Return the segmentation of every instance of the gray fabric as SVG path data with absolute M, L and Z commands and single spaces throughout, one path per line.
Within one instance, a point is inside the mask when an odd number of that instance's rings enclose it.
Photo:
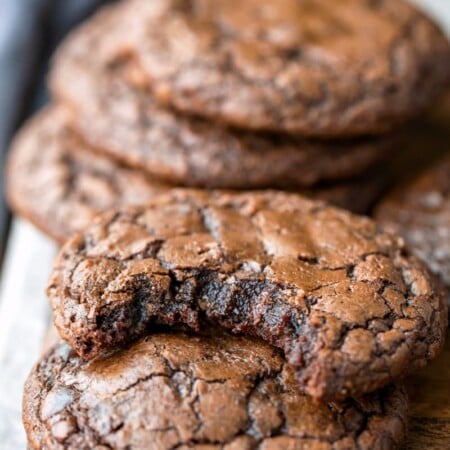
M 4 167 L 6 149 L 18 119 L 23 110 L 24 106 L 26 88 L 34 71 L 35 64 L 38 58 L 41 39 L 40 25 L 49 0 L 0 0 L 0 15 L 1 19 L 0 36 L 0 144 L 2 167 Z M 0 252 L 4 246 L 4 236 L 8 217 L 3 195 L 4 189 L 3 178 L 0 188 Z
M 60 39 L 66 32 L 80 21 L 91 14 L 100 5 L 106 2 L 101 0 L 53 0 L 52 7 L 52 22 L 54 31 L 53 35 L 56 39 Z

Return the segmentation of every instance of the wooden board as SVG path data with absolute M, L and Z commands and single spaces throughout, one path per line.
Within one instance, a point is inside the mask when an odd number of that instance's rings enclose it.
M 410 408 L 409 435 L 404 450 L 450 450 L 450 332 L 448 332 L 445 350 L 429 367 L 407 380 L 407 385 L 411 403 Z

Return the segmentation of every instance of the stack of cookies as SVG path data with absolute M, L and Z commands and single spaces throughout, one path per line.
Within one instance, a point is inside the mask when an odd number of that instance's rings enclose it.
M 127 0 L 105 8 L 71 35 L 56 54 L 49 81 L 54 102 L 26 125 L 14 142 L 8 170 L 8 192 L 12 208 L 63 245 L 47 287 L 56 327 L 64 342 L 54 346 L 33 369 L 25 388 L 23 417 L 30 447 L 34 449 L 286 449 L 387 449 L 399 446 L 405 433 L 407 401 L 400 379 L 431 361 L 443 346 L 448 316 L 446 297 L 439 279 L 405 247 L 404 241 L 367 219 L 335 206 L 365 213 L 387 181 L 382 166 L 395 149 L 401 125 L 423 112 L 442 91 L 450 78 L 450 45 L 435 24 L 404 1 L 252 0 Z
M 132 202 L 142 202 L 173 186 L 242 190 L 276 188 L 302 193 L 363 214 L 387 182 L 382 163 L 394 152 L 399 128 L 406 120 L 420 114 L 441 91 L 449 73 L 449 44 L 434 24 L 406 3 L 352 0 L 331 5 L 324 1 L 284 0 L 280 3 L 268 1 L 209 1 L 129 0 L 104 9 L 69 37 L 55 57 L 49 83 L 56 102 L 27 125 L 15 142 L 10 164 L 9 197 L 12 208 L 62 243 L 75 231 L 80 231 L 100 211 Z

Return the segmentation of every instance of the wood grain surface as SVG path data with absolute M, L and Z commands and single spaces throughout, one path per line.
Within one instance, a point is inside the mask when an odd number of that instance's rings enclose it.
M 430 366 L 406 381 L 410 400 L 410 416 L 408 437 L 403 450 L 450 450 L 450 332 L 448 332 L 445 350 Z

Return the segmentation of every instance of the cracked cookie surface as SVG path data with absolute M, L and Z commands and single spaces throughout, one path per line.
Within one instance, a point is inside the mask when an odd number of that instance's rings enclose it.
M 180 115 L 159 105 L 147 90 L 134 87 L 125 79 L 140 77 L 131 59 L 120 55 L 117 49 L 115 34 L 123 38 L 122 10 L 124 5 L 107 8 L 73 34 L 62 47 L 55 58 L 50 82 L 54 95 L 73 111 L 71 124 L 92 147 L 126 164 L 143 170 L 160 179 L 171 183 L 199 187 L 241 189 L 284 187 L 294 188 L 314 185 L 321 181 L 331 181 L 358 175 L 386 157 L 396 141 L 396 137 L 366 138 L 326 143 L 279 135 L 235 131 L 194 118 Z
M 129 348 L 105 360 L 86 362 L 77 357 L 65 343 L 55 347 L 34 367 L 25 387 L 23 418 L 30 445 L 35 449 L 142 449 L 150 447 L 154 450 L 190 449 L 227 450 L 270 450 L 303 449 L 318 450 L 359 449 L 384 450 L 396 448 L 405 435 L 407 402 L 405 390 L 400 386 L 391 386 L 379 392 L 340 404 L 318 404 L 297 391 L 291 369 L 275 349 L 259 341 L 228 336 L 192 336 L 181 334 L 155 334 L 134 344 Z
M 58 107 L 50 107 L 41 112 L 26 125 L 16 138 L 12 146 L 7 167 L 7 197 L 12 210 L 29 220 L 44 232 L 61 243 L 76 231 L 81 230 L 88 225 L 99 212 L 126 204 L 144 203 L 153 196 L 168 190 L 169 187 L 151 179 L 138 171 L 127 168 L 94 153 L 75 136 L 67 127 L 67 115 L 64 110 Z
M 433 272 L 439 275 L 450 290 L 450 155 L 441 158 L 429 169 L 395 190 L 380 203 L 375 212 L 375 217 L 382 225 L 404 237 L 411 250 L 427 263 Z
M 174 191 L 165 196 L 156 197 L 145 206 L 108 212 L 82 233 L 68 241 L 57 258 L 48 288 L 56 325 L 61 334 L 83 358 L 91 359 L 151 332 L 154 324 L 183 324 L 195 330 L 219 326 L 235 333 L 257 336 L 284 350 L 287 359 L 294 368 L 299 385 L 305 392 L 319 399 L 339 399 L 372 391 L 426 364 L 442 347 L 447 321 L 447 304 L 424 265 L 406 252 L 401 239 L 379 230 L 373 221 L 293 194 L 271 192 L 234 194 Z
M 85 144 L 71 131 L 69 114 L 61 106 L 52 106 L 41 112 L 24 127 L 12 146 L 6 172 L 8 201 L 13 211 L 35 224 L 38 228 L 61 244 L 74 233 L 83 230 L 98 213 L 124 205 L 144 203 L 155 195 L 168 191 L 171 187 L 155 181 L 152 176 L 136 169 L 131 169 L 99 154 Z M 356 179 L 324 186 L 300 190 L 304 195 L 323 200 L 344 208 L 357 212 L 366 212 L 386 183 L 374 173 L 362 179 Z
M 332 2 L 325 0 L 193 0 L 188 2 L 180 0 L 130 0 L 123 18 L 128 33 L 122 39 L 123 51 L 135 55 L 156 96 L 179 109 L 243 128 L 280 130 L 324 137 L 377 133 L 394 127 L 422 110 L 440 93 L 450 74 L 450 53 L 448 41 L 439 28 L 405 0 L 344 0 Z

